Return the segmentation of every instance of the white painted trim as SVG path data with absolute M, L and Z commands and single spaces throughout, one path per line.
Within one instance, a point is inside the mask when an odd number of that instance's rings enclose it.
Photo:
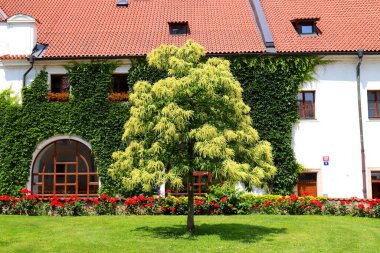
M 90 143 L 82 139 L 81 137 L 73 135 L 57 135 L 41 142 L 38 144 L 36 149 L 32 155 L 32 158 L 30 166 L 29 174 L 29 178 L 28 182 L 26 186 L 27 189 L 32 190 L 31 179 L 32 179 L 33 167 L 35 161 L 38 156 L 43 149 L 52 143 L 56 141 L 63 140 L 73 140 L 81 143 L 88 147 L 91 151 L 92 147 Z M 101 186 L 101 182 L 99 177 L 99 189 Z
M 34 23 L 37 21 L 34 18 L 28 15 L 22 14 L 17 14 L 7 19 L 7 23 L 11 24 L 12 23 Z

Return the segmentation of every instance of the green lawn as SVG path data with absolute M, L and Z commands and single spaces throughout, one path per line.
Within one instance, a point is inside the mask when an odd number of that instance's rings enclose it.
M 380 220 L 362 218 L 342 217 L 307 216 L 280 216 L 251 215 L 247 216 L 206 216 L 196 217 L 197 231 L 196 235 L 192 236 L 184 232 L 186 216 L 112 216 L 90 217 L 42 217 L 0 216 L 0 252 L 149 252 L 313 252 L 380 252 Z

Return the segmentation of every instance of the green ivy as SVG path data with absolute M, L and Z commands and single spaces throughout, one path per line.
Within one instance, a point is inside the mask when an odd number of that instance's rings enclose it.
M 292 130 L 293 126 L 298 120 L 298 109 L 297 96 L 301 87 L 304 83 L 313 79 L 312 76 L 317 65 L 324 63 L 319 57 L 307 56 L 299 56 L 295 57 L 287 56 L 285 57 L 242 57 L 230 59 L 232 71 L 236 78 L 241 83 L 244 90 L 244 101 L 251 106 L 254 128 L 258 130 L 261 138 L 267 140 L 272 144 L 275 164 L 278 170 L 276 177 L 272 182 L 273 193 L 285 195 L 293 193 L 293 190 L 298 180 L 298 173 L 301 167 L 296 161 L 294 152 L 292 148 Z
M 324 62 L 318 57 L 308 56 L 290 57 L 292 56 L 280 57 L 268 57 L 238 57 L 230 58 L 232 72 L 236 78 L 241 83 L 244 90 L 244 100 L 252 109 L 252 116 L 254 124 L 254 128 L 258 130 L 261 138 L 270 142 L 273 148 L 275 164 L 278 170 L 276 177 L 271 183 L 273 193 L 280 194 L 291 194 L 297 182 L 300 169 L 300 165 L 296 161 L 294 152 L 292 148 L 292 128 L 298 119 L 298 114 L 297 95 L 303 83 L 312 80 L 312 75 L 316 66 Z M 153 83 L 165 76 L 165 73 L 147 65 L 146 60 L 137 60 L 134 64 L 129 74 L 130 82 L 134 83 L 139 80 L 144 80 Z
M 115 63 L 103 62 L 94 62 L 83 64 L 74 63 L 67 67 L 70 83 L 72 87 L 70 102 L 49 102 L 47 97 L 48 89 L 48 74 L 44 70 L 40 73 L 29 87 L 23 89 L 23 105 L 3 106 L 0 100 L 0 145 L 0 194 L 18 194 L 28 181 L 30 176 L 30 167 L 33 153 L 39 143 L 54 136 L 67 134 L 78 136 L 91 143 L 96 165 L 102 184 L 101 192 L 112 194 L 122 193 L 121 182 L 114 181 L 108 175 L 108 168 L 112 161 L 112 152 L 125 148 L 121 138 L 123 131 L 123 126 L 129 116 L 129 104 L 117 102 L 109 103 L 108 98 L 113 72 L 117 66 Z
M 125 148 L 121 138 L 123 131 L 123 126 L 129 116 L 129 105 L 125 103 L 110 103 L 107 99 L 111 83 L 111 76 L 118 64 L 107 62 L 94 62 L 85 64 L 74 63 L 67 67 L 72 88 L 72 96 L 70 102 L 48 102 L 47 95 L 48 86 L 47 81 L 47 73 L 43 70 L 34 81 L 31 86 L 23 90 L 23 104 L 8 102 L 7 95 L 0 96 L 0 194 L 9 194 L 16 195 L 19 191 L 29 181 L 32 155 L 36 148 L 38 143 L 53 136 L 66 134 L 78 136 L 91 143 L 96 160 L 96 166 L 102 182 L 102 187 L 101 191 L 112 195 L 117 193 L 130 194 L 123 191 L 121 182 L 112 180 L 108 175 L 107 170 L 112 161 L 112 152 Z M 273 147 L 275 164 L 278 170 L 277 177 L 272 181 L 273 193 L 282 194 L 291 194 L 297 181 L 300 166 L 297 162 L 291 145 L 292 141 L 292 128 L 298 119 L 297 95 L 302 84 L 312 79 L 312 74 L 316 66 L 324 62 L 318 57 L 307 56 L 291 57 L 268 57 L 240 57 L 230 58 L 232 71 L 236 78 L 243 85 L 245 102 L 251 106 L 254 128 L 258 130 L 261 138 L 270 141 Z M 149 66 L 144 59 L 132 60 L 132 67 L 128 76 L 128 83 L 133 84 L 140 79 L 153 83 L 165 77 L 166 73 Z
M 132 67 L 129 72 L 128 77 L 128 83 L 130 84 L 134 84 L 138 81 L 147 81 L 153 84 L 158 81 L 167 77 L 167 73 L 166 72 L 153 67 L 148 65 L 145 59 L 134 59 L 136 60 L 132 60 Z

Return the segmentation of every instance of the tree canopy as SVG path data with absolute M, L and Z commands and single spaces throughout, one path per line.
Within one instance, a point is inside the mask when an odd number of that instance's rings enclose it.
M 194 171 L 210 171 L 215 179 L 223 181 L 225 186 L 233 186 L 240 182 L 249 187 L 257 186 L 264 187 L 267 181 L 275 174 L 276 170 L 273 164 L 271 147 L 270 143 L 260 140 L 258 133 L 252 126 L 252 120 L 249 114 L 250 108 L 243 102 L 242 95 L 243 91 L 239 83 L 231 74 L 229 61 L 221 58 L 205 58 L 205 49 L 200 45 L 190 40 L 182 47 L 164 45 L 152 51 L 148 56 L 149 65 L 168 72 L 168 77 L 153 84 L 143 81 L 137 82 L 130 97 L 131 106 L 131 115 L 125 126 L 123 138 L 128 144 L 127 149 L 113 153 L 114 163 L 110 169 L 110 174 L 114 177 L 121 177 L 126 188 L 132 188 L 141 183 L 146 191 L 152 187 L 169 181 L 174 189 L 183 187 L 183 181 Z

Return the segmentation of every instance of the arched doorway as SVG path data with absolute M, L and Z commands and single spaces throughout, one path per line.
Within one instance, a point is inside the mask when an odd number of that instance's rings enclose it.
M 94 157 L 90 148 L 80 141 L 73 139 L 59 139 L 49 143 L 43 147 L 34 160 L 32 167 L 31 189 L 33 194 L 37 194 L 43 197 L 50 197 L 55 195 L 62 197 L 74 195 L 81 197 L 88 197 L 97 196 L 99 185 L 99 180 L 94 161 Z

